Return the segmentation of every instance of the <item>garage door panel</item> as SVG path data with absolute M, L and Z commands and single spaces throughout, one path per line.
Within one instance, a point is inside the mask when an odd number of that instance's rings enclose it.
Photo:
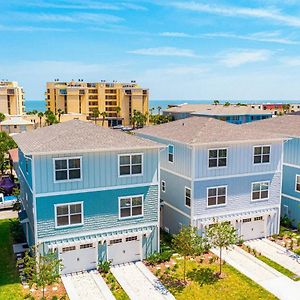
M 261 216 L 257 217 L 247 218 L 242 220 L 241 233 L 244 240 L 256 239 L 259 238 L 265 237 L 265 222 L 264 217 Z

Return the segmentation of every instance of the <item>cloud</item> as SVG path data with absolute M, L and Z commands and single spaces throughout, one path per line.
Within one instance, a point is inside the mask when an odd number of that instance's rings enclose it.
M 146 48 L 129 51 L 128 53 L 141 55 L 154 56 L 169 56 L 188 57 L 197 57 L 197 56 L 193 50 L 189 49 L 184 49 L 172 47 L 159 47 L 155 48 Z
M 71 29 L 63 28 L 46 27 L 32 26 L 10 26 L 0 25 L 0 31 L 15 32 L 68 32 L 72 31 Z
M 191 35 L 183 32 L 162 32 L 158 34 L 160 35 L 158 36 L 169 37 L 173 37 L 186 38 L 195 37 Z
M 229 67 L 237 67 L 244 64 L 257 62 L 266 61 L 271 57 L 272 53 L 271 51 L 263 49 L 259 49 L 261 50 L 236 50 L 228 53 L 223 56 L 219 61 Z
M 265 19 L 275 21 L 281 24 L 288 25 L 286 26 L 300 27 L 300 18 L 294 16 L 283 14 L 280 10 L 261 8 L 255 8 L 232 6 L 226 6 L 210 4 L 205 4 L 197 2 L 175 2 L 168 4 L 179 9 L 182 9 L 197 12 L 207 13 L 214 14 L 231 17 L 243 17 Z
M 285 57 L 281 59 L 281 62 L 286 65 L 290 67 L 299 67 L 300 65 L 300 57 Z

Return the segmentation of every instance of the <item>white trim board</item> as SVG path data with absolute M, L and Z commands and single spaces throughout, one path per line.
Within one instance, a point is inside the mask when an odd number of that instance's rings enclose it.
M 162 167 L 160 167 L 161 172 L 162 171 L 165 171 L 166 172 L 176 176 L 181 177 L 187 180 L 192 181 L 192 178 L 178 173 L 170 170 L 168 169 L 166 169 Z
M 33 194 L 33 191 L 26 178 L 21 168 L 20 169 L 20 165 L 18 168 L 21 173 L 23 178 L 27 185 L 32 194 Z M 33 181 L 33 177 L 32 180 Z M 31 183 L 33 184 L 33 182 Z
M 164 201 L 163 204 L 166 205 L 177 212 L 190 219 L 191 219 L 191 216 L 183 212 L 179 209 L 168 203 L 169 202 Z
M 159 183 L 157 182 L 149 182 L 147 183 L 136 184 L 128 185 L 123 185 L 113 186 L 109 187 L 109 186 L 97 188 L 83 189 L 76 190 L 72 190 L 57 192 L 40 193 L 36 194 L 36 197 L 45 197 L 61 195 L 73 194 L 84 193 L 101 191 L 114 190 L 119 189 L 123 189 L 148 186 L 153 186 L 157 185 L 159 188 Z
M 281 196 L 288 198 L 292 200 L 294 200 L 300 202 L 300 196 L 299 198 L 292 196 L 282 193 Z
M 294 168 L 300 169 L 300 165 L 293 164 L 287 163 L 283 163 L 283 166 L 286 166 Z

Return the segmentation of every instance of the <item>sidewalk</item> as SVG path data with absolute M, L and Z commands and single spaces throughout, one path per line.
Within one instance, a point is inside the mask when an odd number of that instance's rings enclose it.
M 231 250 L 225 250 L 222 258 L 229 264 L 245 275 L 280 299 L 283 300 L 294 300 L 299 298 L 300 292 L 300 282 L 295 282 L 267 265 L 250 254 L 249 254 L 235 245 Z M 213 249 L 212 252 L 218 256 L 218 249 Z
M 256 239 L 258 240 L 254 240 L 245 242 L 245 244 L 259 252 L 263 255 L 270 259 L 299 276 L 300 276 L 300 263 L 287 252 L 285 248 L 267 239 Z

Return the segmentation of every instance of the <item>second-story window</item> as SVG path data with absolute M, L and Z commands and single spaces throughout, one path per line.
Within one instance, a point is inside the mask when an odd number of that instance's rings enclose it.
M 174 145 L 168 145 L 168 161 L 172 163 L 174 162 Z
M 186 187 L 185 188 L 185 205 L 189 207 L 191 206 L 191 189 Z
M 300 192 L 300 175 L 296 175 L 296 183 L 295 188 L 297 192 Z
M 209 168 L 223 167 L 227 166 L 227 149 L 225 148 L 223 149 L 210 149 L 209 152 Z
M 269 198 L 269 182 L 254 182 L 256 183 L 252 183 L 252 200 L 254 201 L 261 200 L 265 200 Z
M 207 189 L 207 205 L 208 207 L 215 206 L 224 205 L 226 204 L 227 192 L 227 187 L 225 186 L 220 186 L 218 187 L 212 187 Z
M 270 155 L 271 147 L 269 146 L 255 146 L 254 149 L 254 164 L 270 163 Z
M 82 158 L 79 157 L 75 158 L 58 158 L 54 159 L 55 173 L 55 181 L 66 181 L 71 180 L 69 181 L 76 180 L 80 180 L 81 178 L 81 159 Z
M 129 197 L 125 197 L 119 198 L 119 217 L 122 218 L 126 218 L 142 216 L 143 214 L 143 196 L 127 196 Z
M 143 159 L 142 154 L 128 154 L 124 155 L 120 155 L 119 158 L 119 176 L 137 175 L 141 175 L 143 171 L 143 166 L 142 168 L 143 163 Z

